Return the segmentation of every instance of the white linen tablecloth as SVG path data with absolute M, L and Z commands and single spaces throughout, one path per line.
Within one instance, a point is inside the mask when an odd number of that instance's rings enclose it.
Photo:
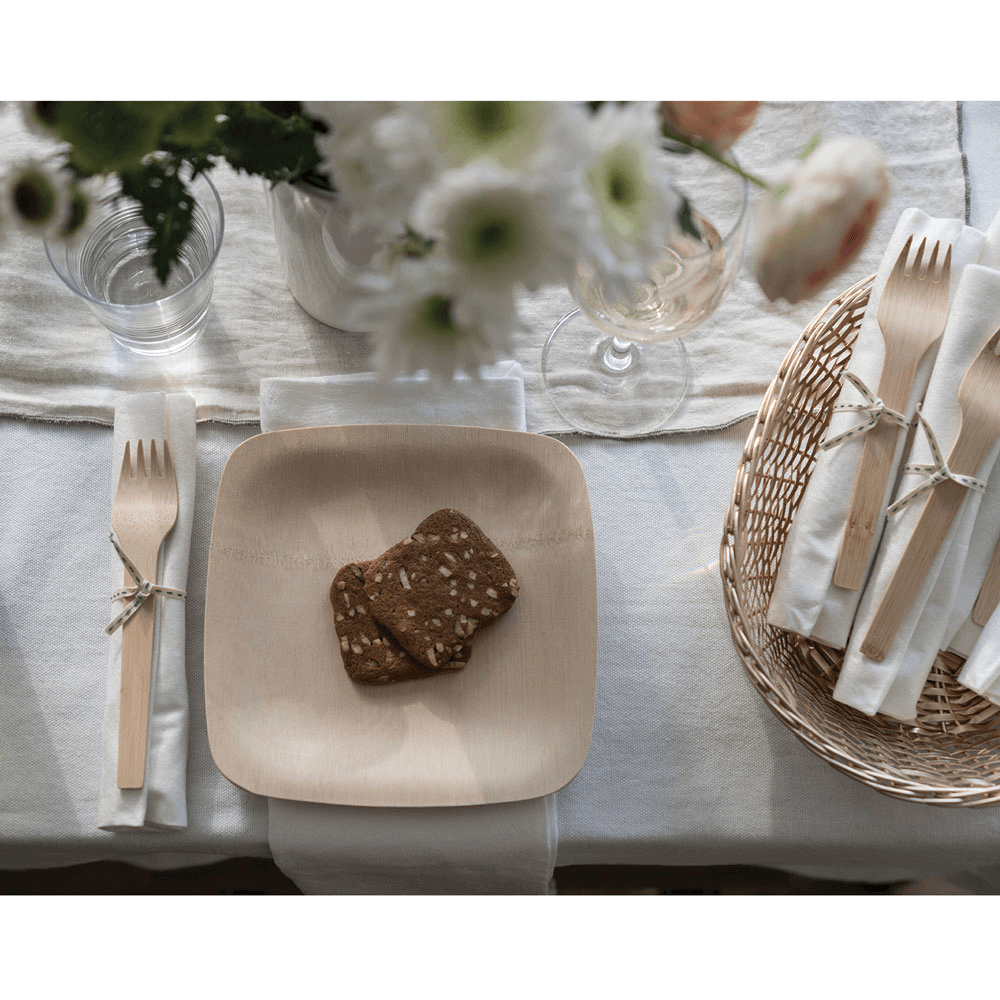
M 585 766 L 557 796 L 558 865 L 764 865 L 818 877 L 878 881 L 960 873 L 981 891 L 996 891 L 1000 846 L 1000 809 L 945 809 L 890 800 L 834 769 L 811 753 L 774 717 L 745 677 L 729 636 L 717 568 L 722 526 L 749 421 L 721 430 L 618 443 L 572 436 L 562 438 L 583 465 L 593 506 L 600 600 L 600 644 L 594 736 Z M 189 826 L 183 832 L 126 834 L 96 830 L 93 819 L 100 768 L 106 598 L 89 584 L 108 577 L 114 557 L 107 544 L 112 436 L 110 427 L 47 424 L 0 416 L 0 552 L 0 867 L 61 866 L 101 858 L 194 861 L 216 855 L 268 856 L 265 800 L 235 788 L 214 768 L 207 743 L 201 668 L 205 577 L 214 498 L 223 466 L 232 449 L 260 428 L 207 421 L 198 427 L 197 491 L 189 577 L 187 635 L 190 695 Z M 984 228 L 1000 206 L 1000 105 L 963 106 L 961 140 L 971 174 L 969 223 Z M 31 274 L 29 297 L 50 325 L 80 317 L 59 286 L 9 256 L 1 257 L 0 283 Z M 244 313 L 234 285 L 217 287 L 214 323 L 232 334 Z M 13 348 L 32 311 L 18 312 L 0 312 L 0 329 L 6 331 L 0 385 L 7 385 Z M 252 293 L 262 309 L 281 292 L 276 274 Z M 353 354 L 346 346 L 329 367 L 351 372 Z M 114 387 L 150 388 L 124 373 Z M 924 204 L 927 212 L 964 214 L 950 205 Z M 53 598 L 40 615 L 38 593 Z M 241 363 L 235 347 L 228 361 Z

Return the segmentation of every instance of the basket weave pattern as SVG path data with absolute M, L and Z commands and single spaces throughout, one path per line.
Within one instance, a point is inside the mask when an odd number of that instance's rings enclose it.
M 921 696 L 916 723 L 904 724 L 880 714 L 872 718 L 834 700 L 832 694 L 842 660 L 841 653 L 766 624 L 766 613 L 787 532 L 816 460 L 818 447 L 831 416 L 871 292 L 874 276 L 867 277 L 836 298 L 815 318 L 789 352 L 766 394 L 741 458 L 723 534 L 720 563 L 724 594 L 734 643 L 752 683 L 775 714 L 807 746 L 838 769 L 877 790 L 900 799 L 938 805 L 980 806 L 1000 803 L 1000 708 L 955 681 L 962 659 L 950 653 L 940 653 Z

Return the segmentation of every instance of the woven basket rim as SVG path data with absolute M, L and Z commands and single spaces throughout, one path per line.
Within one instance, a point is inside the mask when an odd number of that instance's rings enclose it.
M 732 639 L 747 676 L 770 710 L 805 746 L 841 772 L 882 793 L 901 800 L 945 806 L 986 806 L 1000 803 L 1000 767 L 994 784 L 937 783 L 891 773 L 877 762 L 863 759 L 844 743 L 838 743 L 816 728 L 783 692 L 762 651 L 752 639 L 741 574 L 741 532 L 746 504 L 746 493 L 774 429 L 781 423 L 787 398 L 797 387 L 796 376 L 833 325 L 852 311 L 865 306 L 877 276 L 872 273 L 826 303 L 787 352 L 765 394 L 752 425 L 737 469 L 730 502 L 725 518 L 720 551 L 720 574 Z M 912 727 L 879 716 L 872 723 L 899 739 L 908 739 Z M 788 643 L 805 649 L 816 648 L 812 641 L 787 634 Z

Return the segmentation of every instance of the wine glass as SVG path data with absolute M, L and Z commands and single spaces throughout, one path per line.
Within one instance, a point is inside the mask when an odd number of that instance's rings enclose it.
M 562 317 L 549 334 L 542 354 L 542 371 L 548 397 L 560 414 L 576 429 L 592 435 L 625 438 L 651 434 L 665 425 L 683 400 L 689 376 L 687 353 L 681 338 L 703 323 L 723 301 L 740 266 L 748 227 L 749 184 L 742 174 L 702 154 L 685 150 L 672 156 L 671 167 L 677 189 L 687 197 L 698 237 L 677 227 L 647 279 L 635 285 L 627 296 L 609 294 L 596 270 L 585 262 L 578 263 L 570 290 L 578 307 Z

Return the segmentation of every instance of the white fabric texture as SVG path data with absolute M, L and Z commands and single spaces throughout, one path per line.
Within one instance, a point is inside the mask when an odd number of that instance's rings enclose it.
M 277 866 L 308 894 L 537 894 L 551 891 L 556 845 L 554 800 L 549 796 L 521 802 L 445 808 L 365 808 L 268 799 L 268 840 Z M 265 380 L 261 386 L 261 426 L 263 431 L 347 423 L 432 422 L 524 430 L 523 375 L 519 364 L 503 363 L 483 373 L 481 380 L 459 378 L 442 399 L 423 377 L 383 386 L 365 376 Z
M 275 378 L 262 380 L 260 388 L 262 428 L 266 431 L 324 424 L 405 423 L 437 423 L 525 430 L 523 374 L 519 363 L 507 361 L 482 369 L 481 380 L 461 376 L 443 394 L 435 392 L 425 374 L 405 381 L 381 381 L 372 373 L 329 377 Z
M 118 469 L 112 428 L 85 424 L 66 425 L 0 417 L 0 501 L 5 512 L 0 527 L 0 715 L 0 868 L 42 868 L 113 859 L 181 866 L 229 856 L 267 857 L 266 800 L 231 785 L 217 770 L 208 746 L 202 664 L 206 573 L 213 514 L 221 471 L 233 450 L 259 428 L 201 424 L 197 431 L 197 466 L 191 543 L 184 610 L 189 722 L 187 740 L 187 826 L 183 829 L 125 827 L 106 831 L 98 826 L 102 782 L 109 637 L 104 630 L 119 606 L 108 599 L 122 581 L 122 566 L 109 541 L 110 515 Z
M 122 639 L 128 622 L 110 635 L 108 642 L 103 764 L 97 825 L 104 829 L 151 828 L 183 829 L 187 824 L 188 698 L 185 637 L 186 601 L 161 596 L 152 598 L 156 603 L 145 782 L 140 789 L 117 788 L 117 768 Z M 126 442 L 167 440 L 176 474 L 178 493 L 177 521 L 161 547 L 159 585 L 185 592 L 187 585 L 196 482 L 196 427 L 194 398 L 184 393 L 151 393 L 122 397 L 115 410 L 113 480 L 117 484 Z M 120 562 L 106 589 L 109 595 L 123 585 L 124 573 Z M 109 604 L 108 621 L 122 609 L 121 603 Z
M 265 183 L 241 175 L 222 164 L 211 173 L 224 203 L 226 232 L 217 267 L 213 300 L 203 337 L 186 351 L 160 359 L 136 359 L 114 344 L 105 329 L 56 277 L 38 241 L 14 232 L 0 247 L 3 294 L 0 298 L 0 328 L 17 330 L 17 337 L 0 343 L 0 412 L 62 420 L 84 420 L 112 424 L 115 400 L 123 392 L 187 390 L 196 398 L 198 421 L 256 422 L 261 379 L 362 372 L 372 368 L 368 338 L 333 330 L 308 316 L 287 292 L 270 221 Z M 888 156 L 892 183 L 891 197 L 860 257 L 811 301 L 792 306 L 768 303 L 745 268 L 717 313 L 685 341 L 691 365 L 688 395 L 663 432 L 725 426 L 757 411 L 762 395 L 791 344 L 825 301 L 877 268 L 882 250 L 902 209 L 915 203 L 933 216 L 955 217 L 963 215 L 965 187 L 955 102 L 766 102 L 753 128 L 733 148 L 742 163 L 765 176 L 797 156 L 814 135 L 857 134 L 876 140 Z M 573 430 L 546 400 L 539 367 L 546 334 L 574 305 L 566 289 L 552 288 L 521 298 L 521 309 L 527 330 L 516 334 L 513 356 L 524 367 L 527 427 L 534 432 L 567 432 Z M 23 127 L 15 107 L 0 108 L 0 166 L 46 147 Z
M 1000 836 L 1000 810 L 927 807 L 882 796 L 812 755 L 776 718 L 747 680 L 731 641 L 718 578 L 719 534 L 750 423 L 723 430 L 626 442 L 565 437 L 585 471 L 594 514 L 599 580 L 600 654 L 594 736 L 586 765 L 558 794 L 558 865 L 762 865 L 820 877 L 888 881 L 995 864 Z M 266 800 L 228 783 L 212 762 L 207 742 L 201 663 L 204 594 L 212 516 L 220 474 L 232 450 L 260 428 L 204 422 L 198 427 L 198 483 L 187 602 L 190 705 L 188 828 L 181 831 L 102 832 L 93 823 L 100 771 L 108 599 L 104 588 L 119 565 L 107 539 L 112 483 L 112 417 L 102 425 L 41 423 L 0 416 L 0 499 L 6 516 L 0 522 L 0 733 L 0 868 L 66 865 L 107 858 L 134 859 L 169 850 L 175 865 L 221 854 L 267 857 Z M 234 370 L 257 336 L 274 336 L 265 375 L 305 366 L 299 350 L 305 325 L 277 275 L 272 241 L 254 245 L 223 193 L 229 215 L 222 263 L 229 276 L 217 286 L 210 329 Z M 0 324 L 8 333 L 0 347 L 0 384 L 6 412 L 18 412 L 32 376 L 20 367 L 17 345 L 37 329 L 50 336 L 57 356 L 68 334 L 86 324 L 92 350 L 104 351 L 105 335 L 54 278 L 36 245 L 12 238 L 0 251 Z M 893 160 L 898 210 L 919 203 L 932 215 L 961 217 L 964 194 L 953 182 L 951 154 L 919 115 L 911 146 Z M 1000 104 L 963 104 L 963 148 L 969 155 L 971 224 L 985 231 L 1000 204 L 1000 160 L 995 156 Z M 95 378 L 66 401 L 86 405 L 106 388 L 163 388 L 160 367 L 120 360 L 108 383 Z M 361 341 L 344 340 L 333 357 L 318 341 L 313 373 L 363 371 Z M 767 362 L 747 357 L 746 394 L 755 413 L 791 336 Z M 878 138 L 883 105 L 864 105 L 852 112 L 863 133 Z M 911 104 L 889 105 L 900 129 L 910 128 Z M 544 410 L 529 399 L 529 422 L 538 430 Z M 924 169 L 933 180 L 933 200 L 923 197 Z M 797 113 L 786 104 L 775 115 L 790 119 Z M 995 869 L 984 891 L 997 891 Z M 245 272 L 236 280 L 236 257 Z M 765 383 L 752 386 L 766 367 Z
M 834 586 L 833 579 L 864 441 L 862 434 L 821 450 L 786 539 L 768 611 L 768 623 L 841 649 L 845 648 L 862 593 Z M 952 302 L 964 267 L 979 261 L 986 235 L 956 219 L 933 218 L 919 208 L 904 210 L 885 249 L 848 368 L 876 397 L 885 353 L 885 343 L 877 318 L 881 292 L 907 237 L 912 234 L 914 252 L 921 239 L 948 241 L 953 245 L 949 297 Z M 904 417 L 911 419 L 927 388 L 936 353 L 929 349 L 917 371 Z M 833 414 L 826 436 L 831 439 L 864 421 L 866 414 L 845 410 Z M 868 560 L 868 569 L 872 566 L 884 523 L 884 512 L 895 486 L 893 475 L 887 480 L 881 518 Z M 843 405 L 861 402 L 857 389 L 846 380 L 837 401 Z M 893 467 L 899 467 L 906 442 L 906 432 L 898 430 Z
M 857 617 L 834 692 L 834 698 L 872 716 L 877 712 L 905 721 L 916 717 L 918 699 L 939 650 L 947 645 L 947 631 L 983 493 L 967 488 L 959 511 L 937 553 L 933 563 L 883 661 L 874 661 L 860 650 L 880 602 L 934 490 L 922 494 L 889 518 L 875 564 L 859 605 Z M 958 435 L 962 417 L 957 398 L 966 371 L 1000 326 L 1000 271 L 972 265 L 961 275 L 922 411 L 946 459 Z M 917 431 L 906 464 L 936 465 L 924 433 Z M 952 469 L 986 481 L 1000 448 L 999 439 L 978 469 Z M 928 477 L 923 473 L 904 473 L 892 500 L 903 498 Z

